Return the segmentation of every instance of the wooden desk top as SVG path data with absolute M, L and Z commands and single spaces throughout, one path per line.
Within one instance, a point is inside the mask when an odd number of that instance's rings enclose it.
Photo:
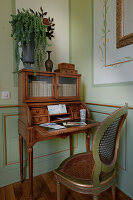
M 56 130 L 51 128 L 42 127 L 38 125 L 34 127 L 35 133 L 35 137 L 36 141 L 39 140 L 37 141 L 52 139 L 58 137 L 66 137 L 67 135 L 71 135 L 77 133 L 86 132 L 91 128 L 96 127 L 100 125 L 100 123 L 92 120 L 87 120 L 86 123 L 88 125 L 79 125 L 63 128 L 65 129 L 60 129 Z M 72 121 L 76 122 L 79 120 L 74 120 Z M 61 125 L 63 124 L 59 123 L 57 123 Z

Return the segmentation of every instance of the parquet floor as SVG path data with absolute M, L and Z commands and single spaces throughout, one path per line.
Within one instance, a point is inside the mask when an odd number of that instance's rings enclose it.
M 51 172 L 38 176 L 34 177 L 34 196 L 35 200 L 56 200 L 56 183 L 55 181 L 53 172 Z M 0 188 L 0 200 L 28 200 L 28 182 L 26 179 L 23 183 L 23 184 L 19 182 Z M 92 200 L 92 196 L 90 195 L 80 194 L 72 191 L 66 188 L 65 186 L 61 185 L 61 200 Z M 107 191 L 102 193 L 99 197 L 99 200 L 112 200 L 111 191 L 112 190 L 107 190 Z M 119 190 L 117 188 L 116 193 L 116 200 L 130 200 L 132 199 L 128 197 L 123 193 Z

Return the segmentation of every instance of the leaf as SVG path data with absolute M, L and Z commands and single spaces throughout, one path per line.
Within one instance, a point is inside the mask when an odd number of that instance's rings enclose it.
M 107 24 L 105 20 L 104 21 L 104 26 L 106 29 L 107 25 Z
M 118 60 L 115 62 L 122 62 L 124 60 Z
M 99 44 L 99 48 L 102 54 L 103 57 L 103 50 L 101 46 Z
M 108 30 L 107 33 L 111 32 L 111 30 Z
M 102 33 L 105 33 L 105 29 L 103 28 L 101 29 Z
M 30 10 L 32 14 L 33 13 L 34 15 L 34 12 L 31 8 Z
M 43 10 L 41 5 L 40 9 L 43 14 Z
M 133 60 L 133 58 L 129 56 L 124 57 L 127 59 L 129 59 Z

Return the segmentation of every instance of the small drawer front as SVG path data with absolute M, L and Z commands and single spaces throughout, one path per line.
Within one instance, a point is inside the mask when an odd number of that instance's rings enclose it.
M 36 116 L 34 117 L 33 118 L 33 123 L 36 124 L 47 123 L 48 121 L 48 116 Z
M 79 112 L 79 107 L 76 106 L 72 108 L 73 112 Z
M 34 115 L 42 115 L 47 114 L 47 110 L 44 108 L 35 108 L 31 109 L 31 114 Z
M 73 115 L 74 119 L 79 119 L 80 117 L 80 116 L 79 112 L 74 112 Z

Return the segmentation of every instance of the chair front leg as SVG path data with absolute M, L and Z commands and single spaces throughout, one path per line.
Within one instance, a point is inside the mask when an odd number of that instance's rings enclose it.
M 115 200 L 116 192 L 115 184 L 113 184 L 112 187 L 112 196 L 113 200 Z
M 60 183 L 61 182 L 57 181 L 57 200 L 60 200 Z

